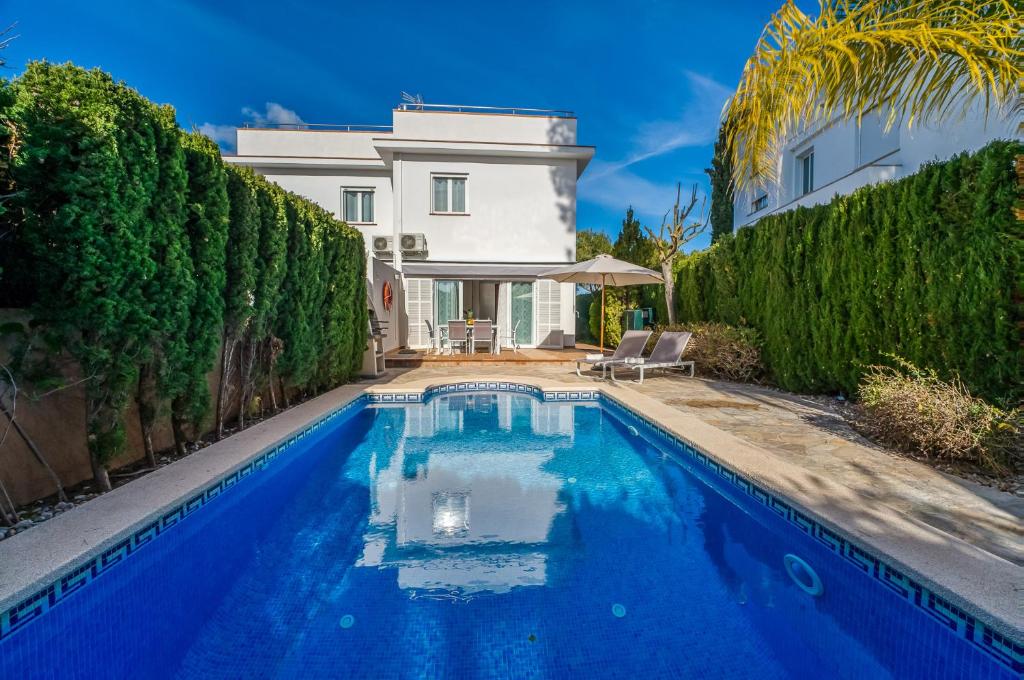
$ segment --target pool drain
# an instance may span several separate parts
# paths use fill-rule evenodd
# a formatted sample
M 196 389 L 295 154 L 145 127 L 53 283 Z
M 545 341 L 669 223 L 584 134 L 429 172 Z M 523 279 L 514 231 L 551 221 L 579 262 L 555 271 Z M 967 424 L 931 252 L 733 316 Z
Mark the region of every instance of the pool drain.
M 801 558 L 793 554 L 786 554 L 784 557 L 784 565 L 787 573 L 797 586 L 806 593 L 812 596 L 817 597 L 823 594 L 823 585 L 820 578 L 814 569 Z
M 341 617 L 339 624 L 342 629 L 349 629 L 354 625 L 355 621 L 355 617 L 351 614 L 347 614 Z
M 626 607 L 620 603 L 616 603 L 612 605 L 611 610 L 614 616 L 618 618 L 623 618 L 626 614 Z
M 569 484 L 575 484 L 577 480 L 575 477 L 569 477 L 567 480 Z

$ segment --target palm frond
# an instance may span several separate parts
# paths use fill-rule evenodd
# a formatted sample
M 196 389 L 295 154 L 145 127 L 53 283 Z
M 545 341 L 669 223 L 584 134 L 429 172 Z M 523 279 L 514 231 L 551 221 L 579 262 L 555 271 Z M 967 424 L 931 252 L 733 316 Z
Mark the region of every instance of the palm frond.
M 733 134 L 734 178 L 738 189 L 777 181 L 779 152 L 788 137 L 809 125 L 837 117 L 859 120 L 862 115 L 877 108 L 883 114 L 886 126 L 940 121 L 963 115 L 980 100 L 987 112 L 994 107 L 1009 110 L 1020 106 L 1021 87 L 1024 82 L 1024 22 L 1021 14 L 1009 0 L 970 3 L 962 0 L 822 0 L 820 14 L 813 19 L 798 9 L 793 0 L 787 0 L 765 28 L 755 50 L 744 69 L 738 89 L 725 108 L 724 117 Z

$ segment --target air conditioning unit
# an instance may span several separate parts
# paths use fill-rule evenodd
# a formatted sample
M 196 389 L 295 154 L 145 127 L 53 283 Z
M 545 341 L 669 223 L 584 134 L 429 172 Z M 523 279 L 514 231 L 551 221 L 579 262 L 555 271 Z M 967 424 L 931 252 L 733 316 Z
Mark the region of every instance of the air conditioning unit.
M 404 233 L 400 235 L 400 248 L 403 253 L 410 252 L 425 252 L 427 249 L 425 235 L 421 233 Z
M 393 236 L 376 236 L 372 238 L 372 248 L 374 253 L 376 254 L 393 253 Z

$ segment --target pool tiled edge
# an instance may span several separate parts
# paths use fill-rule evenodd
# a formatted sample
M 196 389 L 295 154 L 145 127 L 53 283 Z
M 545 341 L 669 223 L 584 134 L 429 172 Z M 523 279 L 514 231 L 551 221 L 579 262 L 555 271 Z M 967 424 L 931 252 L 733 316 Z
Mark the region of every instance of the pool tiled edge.
M 376 391 L 370 399 L 375 402 L 400 401 L 403 396 L 408 401 L 421 401 L 437 394 L 483 391 L 504 391 L 528 393 L 548 401 L 571 400 L 607 400 L 626 418 L 655 433 L 687 460 L 697 464 L 763 505 L 803 532 L 821 543 L 869 577 L 886 587 L 887 591 L 907 601 L 932 619 L 1017 673 L 1024 673 L 1024 638 L 1009 634 L 1007 622 L 983 614 L 980 607 L 957 606 L 953 600 L 963 600 L 960 594 L 952 592 L 945 595 L 937 588 L 926 585 L 929 579 L 914 575 L 912 569 L 900 567 L 897 559 L 883 560 L 875 555 L 888 553 L 864 548 L 841 527 L 812 517 L 814 513 L 800 507 L 785 494 L 752 475 L 741 473 L 681 432 L 665 426 L 649 415 L 640 413 L 632 402 L 648 399 L 631 390 L 609 389 L 605 384 L 591 390 L 563 386 L 555 387 L 538 380 L 540 386 L 520 381 L 490 381 L 466 380 L 402 389 L 398 388 Z M 1019 623 L 1013 631 L 1019 634 Z M 582 394 L 578 399 L 569 395 Z
M 550 402 L 608 401 L 618 413 L 642 428 L 646 434 L 660 438 L 676 453 L 764 505 L 792 525 L 831 549 L 834 553 L 939 623 L 1015 672 L 1024 674 L 1024 643 L 1018 636 L 1020 624 L 1010 625 L 994 616 L 990 624 L 977 615 L 983 608 L 953 604 L 961 595 L 943 596 L 941 590 L 925 585 L 930 579 L 915 576 L 912 569 L 901 568 L 875 556 L 888 552 L 864 549 L 841 528 L 820 520 L 758 475 L 738 471 L 676 428 L 658 421 L 657 408 L 638 409 L 636 402 L 655 402 L 631 390 L 602 385 L 591 389 L 577 385 L 554 385 L 547 381 L 500 380 L 455 380 L 439 384 L 379 387 L 362 390 L 339 406 L 326 411 L 274 443 L 253 454 L 227 472 L 214 477 L 113 539 L 112 543 L 100 544 L 77 559 L 49 570 L 51 582 L 40 581 L 39 588 L 0 598 L 5 607 L 0 613 L 0 640 L 12 635 L 134 553 L 245 478 L 264 469 L 293 444 L 367 404 L 401 404 L 421 402 L 440 395 L 489 391 L 524 393 Z
M 788 523 L 824 545 L 837 555 L 960 637 L 1017 673 L 1024 673 L 1024 643 L 1002 633 L 999 629 L 980 620 L 922 583 L 845 537 L 841 529 L 829 527 L 762 486 L 738 473 L 712 455 L 652 420 L 637 413 L 614 396 L 603 394 L 615 407 L 620 416 L 637 424 L 654 434 L 686 460 L 696 463 L 784 519 Z
M 185 499 L 158 510 L 155 515 L 121 533 L 109 546 L 101 544 L 74 560 L 53 570 L 58 575 L 40 588 L 27 595 L 4 597 L 0 602 L 10 603 L 0 610 L 0 641 L 14 634 L 139 550 L 159 536 L 244 479 L 264 469 L 294 444 L 370 402 L 369 394 L 361 393 L 354 398 L 346 400 L 340 405 L 325 412 L 303 426 L 253 454 L 224 474 L 218 476 L 186 495 Z

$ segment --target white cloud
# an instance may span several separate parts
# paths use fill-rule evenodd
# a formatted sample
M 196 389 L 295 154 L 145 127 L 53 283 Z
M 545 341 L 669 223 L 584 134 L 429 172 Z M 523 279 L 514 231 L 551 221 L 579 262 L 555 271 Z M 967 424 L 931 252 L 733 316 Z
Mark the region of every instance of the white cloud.
M 655 182 L 640 176 L 630 169 L 635 164 L 686 147 L 711 145 L 715 141 L 722 109 L 732 90 L 714 80 L 686 70 L 685 76 L 688 87 L 687 99 L 678 118 L 654 120 L 640 124 L 632 140 L 634 148 L 621 159 L 612 161 L 593 161 L 579 183 L 579 198 L 609 208 L 623 210 L 631 204 L 637 214 L 653 227 L 660 225 L 662 217 L 675 201 L 676 184 Z M 672 177 L 672 180 L 683 181 L 685 191 L 694 182 L 703 184 L 703 178 Z
M 637 150 L 630 160 L 630 164 L 666 153 L 679 148 L 712 144 L 716 139 L 720 118 L 725 103 L 733 91 L 714 80 L 693 72 L 685 71 L 685 77 L 688 84 L 689 96 L 681 115 L 678 119 L 653 121 L 642 125 L 636 138 Z
M 617 172 L 639 162 L 665 154 L 680 148 L 712 144 L 716 139 L 720 118 L 725 102 L 732 95 L 732 90 L 712 79 L 690 71 L 685 71 L 684 75 L 688 86 L 689 94 L 680 116 L 674 119 L 649 121 L 641 124 L 633 140 L 633 150 L 625 158 L 605 164 L 601 171 L 607 174 Z
M 276 102 L 266 102 L 263 112 L 250 107 L 243 107 L 241 111 L 244 121 L 258 126 L 273 125 L 304 125 L 305 121 L 293 110 L 287 108 Z M 206 122 L 199 126 L 199 132 L 209 137 L 225 150 L 234 150 L 236 143 L 236 126 L 217 124 Z
M 203 123 L 198 129 L 200 133 L 208 137 L 224 148 L 234 148 L 236 144 L 236 126 L 232 125 L 220 125 L 209 123 Z
M 665 213 L 674 204 L 676 193 L 676 184 L 655 182 L 644 178 L 625 168 L 615 169 L 609 172 L 605 171 L 610 164 L 593 161 L 590 167 L 596 172 L 591 176 L 585 175 L 579 186 L 579 198 L 624 213 L 627 207 L 632 206 L 639 217 L 643 218 L 644 223 L 656 229 Z M 689 184 L 684 179 L 684 190 L 688 189 Z
M 265 102 L 265 112 L 262 113 L 250 107 L 244 107 L 242 110 L 243 115 L 250 121 L 259 125 L 275 124 L 288 125 L 300 125 L 306 122 L 293 110 L 287 108 L 276 102 Z

